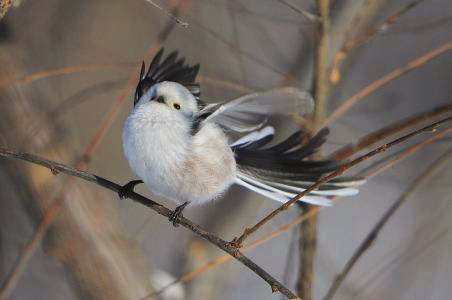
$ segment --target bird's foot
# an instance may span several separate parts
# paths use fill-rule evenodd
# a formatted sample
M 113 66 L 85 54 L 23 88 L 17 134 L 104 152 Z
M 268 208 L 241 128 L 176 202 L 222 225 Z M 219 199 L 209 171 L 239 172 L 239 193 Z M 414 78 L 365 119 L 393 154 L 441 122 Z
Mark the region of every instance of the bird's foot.
M 182 215 L 182 212 L 184 209 L 189 203 L 189 200 L 181 205 L 177 206 L 175 210 L 171 213 L 169 217 L 169 221 L 172 222 L 174 227 L 178 227 L 179 226 L 178 223 L 179 219 Z
M 134 187 L 139 184 L 143 183 L 143 181 L 141 180 L 133 180 L 122 186 L 118 192 L 119 198 L 122 199 L 126 198 L 127 197 L 134 191 Z

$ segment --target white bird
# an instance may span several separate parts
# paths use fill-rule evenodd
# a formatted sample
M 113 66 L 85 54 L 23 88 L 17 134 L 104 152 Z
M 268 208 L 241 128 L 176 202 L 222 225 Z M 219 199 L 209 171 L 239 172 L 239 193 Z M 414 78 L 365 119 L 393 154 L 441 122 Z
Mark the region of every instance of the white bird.
M 144 61 L 134 99 L 134 107 L 125 123 L 122 136 L 124 153 L 132 170 L 142 180 L 134 180 L 123 186 L 118 195 L 122 198 L 132 191 L 135 185 L 144 182 L 151 192 L 174 201 L 180 204 L 170 218 L 175 226 L 184 207 L 189 203 L 196 205 L 211 201 L 221 196 L 232 184 L 236 183 L 260 194 L 280 202 L 285 202 L 304 190 L 322 175 L 336 169 L 340 164 L 333 161 L 309 161 L 305 159 L 312 154 L 325 142 L 328 129 L 322 129 L 315 136 L 305 143 L 307 137 L 305 133 L 299 131 L 277 145 L 263 148 L 272 140 L 275 131 L 271 126 L 263 127 L 270 115 L 295 113 L 306 114 L 313 112 L 314 103 L 310 94 L 294 88 L 281 88 L 261 93 L 253 93 L 226 103 L 204 104 L 200 99 L 199 85 L 194 83 L 200 66 L 186 66 L 184 58 L 178 59 L 177 52 L 172 52 L 162 63 L 163 49 L 152 60 L 146 75 Z M 354 187 L 362 182 L 360 178 L 336 178 L 304 197 L 300 201 L 318 205 L 332 205 L 327 196 L 345 196 L 354 195 L 359 191 Z M 252 132 L 233 142 L 229 142 L 228 132 Z

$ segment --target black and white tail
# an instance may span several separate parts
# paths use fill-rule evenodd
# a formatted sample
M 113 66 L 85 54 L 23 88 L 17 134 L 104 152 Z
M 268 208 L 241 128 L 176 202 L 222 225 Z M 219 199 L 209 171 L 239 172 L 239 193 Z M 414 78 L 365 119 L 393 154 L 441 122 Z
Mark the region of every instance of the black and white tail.
M 315 152 L 326 140 L 329 130 L 325 128 L 319 131 L 314 137 L 303 143 L 307 139 L 307 135 L 301 131 L 297 131 L 288 138 L 280 143 L 270 147 L 264 147 L 274 139 L 274 131 L 273 127 L 268 126 L 260 130 L 250 133 L 231 144 L 231 148 L 234 152 L 238 167 L 236 183 L 267 197 L 283 203 L 294 197 L 314 183 L 323 175 L 337 169 L 342 164 L 331 160 L 321 160 L 315 161 L 305 159 Z M 316 205 L 331 206 L 331 201 L 327 198 L 331 196 L 352 196 L 358 193 L 356 186 L 364 183 L 364 179 L 351 177 L 339 177 L 323 185 L 318 189 L 303 197 L 300 201 Z

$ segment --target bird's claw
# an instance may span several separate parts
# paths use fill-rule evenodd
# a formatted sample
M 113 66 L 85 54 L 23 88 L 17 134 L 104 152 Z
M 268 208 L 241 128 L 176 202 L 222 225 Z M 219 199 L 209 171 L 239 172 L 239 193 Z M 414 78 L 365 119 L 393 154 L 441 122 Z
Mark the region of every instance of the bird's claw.
M 170 222 L 172 222 L 174 227 L 178 227 L 179 218 L 182 216 L 182 212 L 184 209 L 189 203 L 188 201 L 181 205 L 177 206 L 175 210 L 170 214 L 169 218 L 168 218 Z
M 134 190 L 134 187 L 139 184 L 140 184 L 144 182 L 141 180 L 133 180 L 122 186 L 118 192 L 118 195 L 120 199 L 123 199 L 130 195 Z

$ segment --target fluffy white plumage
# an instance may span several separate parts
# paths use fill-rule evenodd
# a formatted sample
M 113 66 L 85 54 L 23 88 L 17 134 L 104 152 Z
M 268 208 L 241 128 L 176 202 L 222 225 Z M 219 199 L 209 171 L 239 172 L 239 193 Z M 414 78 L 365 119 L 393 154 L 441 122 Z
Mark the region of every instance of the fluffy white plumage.
M 220 104 L 215 104 L 215 109 L 202 123 L 196 134 L 192 134 L 194 119 L 213 108 L 212 104 L 200 112 L 195 97 L 183 86 L 174 82 L 162 82 L 154 85 L 141 97 L 125 122 L 123 133 L 123 146 L 125 155 L 133 171 L 148 187 L 152 192 L 181 204 L 186 202 L 201 204 L 217 198 L 232 184 L 236 183 L 278 202 L 285 202 L 304 190 L 304 188 L 279 182 L 272 182 L 256 178 L 238 170 L 232 147 L 243 147 L 274 135 L 274 129 L 268 126 L 258 131 L 252 132 L 233 143 L 229 143 L 223 129 L 230 129 L 237 125 L 240 131 L 248 126 L 255 129 L 256 123 L 263 123 L 263 117 L 271 113 L 269 109 L 275 104 L 268 99 L 270 94 L 274 96 L 273 101 L 287 101 L 286 106 L 304 107 L 303 111 L 312 108 L 312 99 L 292 88 L 283 88 L 264 95 L 263 106 L 258 105 L 261 94 L 254 94 L 254 97 L 242 97 L 227 104 L 224 109 Z M 330 206 L 331 202 L 326 196 L 352 196 L 359 191 L 354 188 L 339 187 L 331 190 L 315 191 L 301 199 L 305 203 Z M 244 112 L 253 115 L 252 102 L 257 108 L 253 118 L 243 118 Z M 239 112 L 237 119 L 231 111 Z M 220 113 L 227 112 L 226 118 Z M 242 104 L 247 109 L 241 110 Z
M 234 183 L 238 184 L 271 199 L 281 202 L 285 202 L 304 190 L 322 175 L 337 168 L 338 164 L 332 161 L 307 161 L 306 158 L 313 153 L 325 142 L 328 129 L 322 129 L 307 142 L 303 132 L 296 132 L 281 143 L 268 147 L 267 144 L 274 138 L 274 129 L 268 126 L 263 127 L 271 114 L 308 114 L 313 111 L 314 103 L 310 94 L 295 88 L 287 87 L 249 94 L 225 103 L 216 103 L 205 105 L 199 102 L 200 90 L 195 81 L 200 65 L 188 66 L 183 58 L 179 59 L 176 51 L 172 52 L 162 62 L 163 48 L 155 56 L 146 72 L 143 64 L 134 100 L 134 107 L 126 121 L 123 130 L 123 150 L 132 170 L 147 186 L 152 192 L 181 204 L 170 219 L 176 222 L 178 215 L 186 203 L 201 204 L 217 198 Z M 313 191 L 300 200 L 312 204 L 330 206 L 329 196 L 353 196 L 359 191 L 354 187 L 364 182 L 358 178 L 339 178 L 321 186 L 319 190 Z M 232 143 L 229 142 L 225 133 L 229 131 L 249 133 Z M 121 197 L 141 181 L 131 181 L 120 190 Z
M 193 118 L 198 112 L 195 98 L 180 84 L 172 82 L 164 82 L 156 85 L 145 94 L 132 111 L 126 121 L 123 131 L 123 146 L 125 155 L 132 169 L 138 177 L 142 179 L 152 192 L 173 200 L 181 204 L 188 201 L 194 204 L 199 204 L 217 198 L 233 183 L 236 177 L 236 165 L 234 157 L 225 134 L 215 123 L 210 122 L 201 127 L 198 133 L 194 137 L 190 134 Z M 150 100 L 157 97 L 164 97 L 165 103 Z M 173 105 L 179 105 L 180 109 L 176 109 Z

